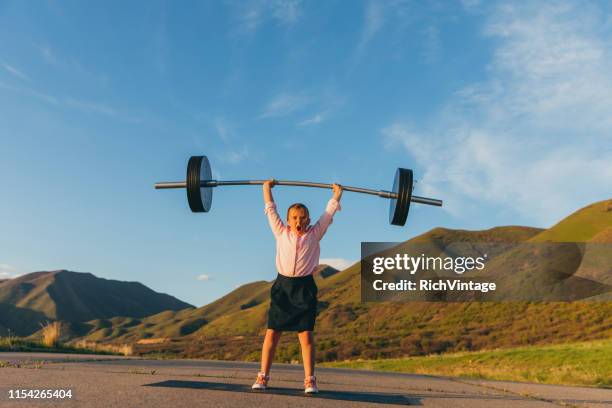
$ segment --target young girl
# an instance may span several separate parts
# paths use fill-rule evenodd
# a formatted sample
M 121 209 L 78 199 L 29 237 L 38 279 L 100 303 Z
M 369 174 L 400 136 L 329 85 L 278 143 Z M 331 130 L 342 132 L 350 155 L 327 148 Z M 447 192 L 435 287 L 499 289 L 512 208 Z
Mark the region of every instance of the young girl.
M 277 212 L 271 191 L 275 183 L 274 179 L 264 182 L 263 189 L 266 215 L 276 240 L 276 265 L 278 275 L 271 289 L 271 301 L 268 316 L 268 326 L 263 343 L 261 369 L 252 388 L 265 391 L 269 380 L 269 372 L 277 344 L 283 331 L 296 331 L 300 342 L 305 374 L 304 388 L 306 393 L 318 393 L 314 372 L 315 350 L 313 332 L 316 317 L 317 299 L 317 288 L 312 275 L 319 263 L 320 248 L 319 242 L 332 222 L 334 213 L 340 210 L 339 202 L 342 195 L 342 187 L 337 184 L 333 184 L 333 197 L 328 203 L 325 211 L 314 226 L 310 226 L 309 212 L 305 205 L 298 203 L 291 205 L 287 212 L 287 225 L 284 225 Z

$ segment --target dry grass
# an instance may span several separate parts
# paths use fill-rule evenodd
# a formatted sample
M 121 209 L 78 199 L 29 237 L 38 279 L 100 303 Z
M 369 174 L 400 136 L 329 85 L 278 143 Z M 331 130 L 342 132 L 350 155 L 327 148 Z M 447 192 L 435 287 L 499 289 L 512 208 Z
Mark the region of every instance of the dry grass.
M 133 346 L 129 344 L 102 344 L 95 342 L 82 340 L 75 343 L 74 346 L 79 349 L 83 349 L 95 352 L 96 353 L 102 352 L 106 353 L 119 354 L 126 356 L 130 356 L 133 355 Z
M 56 347 L 61 343 L 59 342 L 61 333 L 61 325 L 58 321 L 50 323 L 43 327 L 42 332 L 42 344 L 48 347 Z
M 155 344 L 166 343 L 170 342 L 170 339 L 168 338 L 151 338 L 147 339 L 141 339 L 137 341 L 137 344 L 145 344 L 143 345 L 151 344 Z
M 4 337 L 0 337 L 0 350 L 43 351 L 51 351 L 89 353 L 118 354 L 126 356 L 133 355 L 134 351 L 131 344 L 102 344 L 92 341 L 81 340 L 74 344 L 66 344 L 61 341 L 62 331 L 62 327 L 60 321 L 55 321 L 46 324 L 42 329 L 40 338 L 33 340 L 24 339 L 11 335 Z
M 20 339 L 19 337 L 12 334 L 10 329 L 7 331 L 9 332 L 8 336 L 4 337 L 0 337 L 0 347 L 4 346 L 8 348 L 8 349 L 12 349 L 19 343 Z
M 0 352 L 5 351 L 44 352 L 53 352 L 99 354 L 111 354 L 129 356 L 134 355 L 133 345 L 129 344 L 101 344 L 96 342 L 83 340 L 73 344 L 67 344 L 63 343 L 58 339 L 62 329 L 58 329 L 59 324 L 54 326 L 50 324 L 45 327 L 46 336 L 39 340 L 30 340 L 21 338 L 14 336 L 0 337 Z

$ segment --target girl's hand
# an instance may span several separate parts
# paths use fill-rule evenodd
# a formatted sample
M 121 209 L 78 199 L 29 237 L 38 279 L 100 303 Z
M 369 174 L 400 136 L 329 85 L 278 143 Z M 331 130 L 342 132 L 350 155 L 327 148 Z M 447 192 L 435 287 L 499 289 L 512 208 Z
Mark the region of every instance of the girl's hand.
M 273 178 L 271 178 L 263 183 L 263 186 L 268 189 L 274 188 L 273 187 L 275 184 L 276 186 L 276 180 Z
M 336 183 L 334 183 L 332 187 L 333 189 L 333 199 L 334 199 L 339 202 L 341 198 L 343 191 L 342 186 Z
M 274 201 L 271 190 L 272 188 L 276 183 L 275 179 L 271 178 L 263 183 L 263 196 L 265 204 L 269 203 L 273 203 Z

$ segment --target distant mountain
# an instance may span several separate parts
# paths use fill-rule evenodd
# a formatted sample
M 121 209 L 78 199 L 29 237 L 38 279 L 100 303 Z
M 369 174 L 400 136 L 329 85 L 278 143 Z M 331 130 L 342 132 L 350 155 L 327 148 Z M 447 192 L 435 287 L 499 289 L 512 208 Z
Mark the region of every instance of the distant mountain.
M 44 320 L 59 320 L 71 322 L 85 322 L 93 319 L 106 318 L 117 316 L 142 317 L 168 310 L 176 311 L 194 307 L 167 294 L 158 293 L 137 282 L 126 282 L 99 278 L 90 273 L 82 273 L 63 270 L 57 271 L 34 272 L 0 283 L 0 305 L 4 308 L 13 308 L 10 317 L 31 314 L 30 318 L 12 319 L 16 321 L 38 322 Z M 4 313 L 0 313 L 0 323 L 8 328 L 15 327 L 15 322 L 8 324 L 4 322 L 9 317 Z M 19 324 L 19 333 L 28 332 L 31 325 Z

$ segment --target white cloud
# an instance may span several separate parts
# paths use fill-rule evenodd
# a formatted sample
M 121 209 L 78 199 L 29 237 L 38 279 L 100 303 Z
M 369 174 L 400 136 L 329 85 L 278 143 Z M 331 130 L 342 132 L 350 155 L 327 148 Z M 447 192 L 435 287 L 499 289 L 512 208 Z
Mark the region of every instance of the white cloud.
M 233 124 L 226 119 L 221 117 L 213 119 L 213 125 L 220 138 L 225 142 L 229 141 L 233 137 L 235 133 Z
M 341 258 L 321 258 L 319 263 L 328 265 L 334 268 L 339 270 L 343 270 L 353 265 L 356 261 L 352 261 L 347 259 Z
M 387 143 L 403 145 L 424 170 L 420 178 L 419 193 L 439 196 L 445 200 L 445 207 L 453 213 L 466 215 L 470 207 L 484 205 L 496 212 L 510 211 L 530 222 L 549 225 L 588 203 L 609 198 L 612 181 L 612 84 L 612 45 L 609 41 L 611 28 L 599 10 L 569 3 L 531 3 L 531 6 L 520 7 L 504 5 L 498 8 L 489 16 L 485 32 L 497 45 L 488 73 L 488 79 L 465 88 L 455 94 L 436 118 L 436 123 L 419 127 L 408 121 L 397 121 L 381 130 Z
M 311 116 L 300 121 L 295 125 L 301 127 L 305 126 L 316 125 L 328 120 L 346 103 L 346 97 L 338 93 L 335 89 L 335 85 L 332 85 L 317 92 L 311 92 L 307 102 L 310 108 L 316 112 Z
M 255 31 L 261 23 L 263 19 L 262 15 L 264 10 L 264 2 L 260 1 L 253 1 L 251 2 L 245 2 L 242 9 L 239 12 L 237 16 L 239 27 L 243 30 L 249 32 Z
M 278 93 L 267 102 L 259 119 L 283 117 L 295 114 L 305 115 L 306 113 L 312 116 L 307 116 L 295 124 L 298 126 L 305 126 L 318 124 L 330 119 L 330 117 L 346 103 L 346 97 L 338 93 L 333 82 L 325 87 L 317 89 L 311 89 L 304 91 L 291 93 L 287 92 Z
M 21 80 L 25 81 L 30 82 L 30 78 L 28 76 L 18 69 L 6 63 L 1 63 L 3 64 L 0 64 L 5 70 L 13 76 Z
M 207 281 L 211 280 L 210 276 L 206 274 L 202 274 L 196 277 L 196 279 L 200 281 Z
M 14 266 L 7 264 L 0 264 L 0 272 L 7 273 L 11 273 L 16 271 L 16 269 Z
M 10 90 L 14 92 L 33 97 L 38 100 L 43 102 L 54 106 L 58 106 L 62 104 L 60 100 L 52 95 L 42 92 L 36 90 L 28 87 L 14 87 L 0 82 L 0 87 Z
M 480 0 L 461 0 L 461 2 L 464 8 L 469 9 L 475 8 L 479 6 L 480 4 Z
M 301 0 L 252 0 L 248 1 L 239 1 L 230 3 L 233 13 L 238 25 L 238 31 L 244 33 L 253 33 L 262 25 L 269 21 L 274 21 L 287 26 L 293 25 L 298 21 L 301 14 Z
M 114 108 L 105 104 L 99 102 L 69 97 L 57 97 L 37 90 L 27 86 L 13 86 L 0 81 L 0 88 L 6 89 L 13 92 L 32 97 L 50 105 L 68 108 L 78 110 L 87 113 L 114 117 L 131 122 L 141 122 L 140 118 L 130 116 L 123 114 Z
M 278 95 L 277 95 L 268 102 L 259 118 L 269 118 L 286 116 L 303 108 L 310 102 L 309 98 L 305 96 L 296 94 L 283 93 Z
M 18 268 L 8 264 L 0 264 L 0 279 L 10 279 L 18 277 L 22 275 Z
M 301 0 L 277 0 L 271 3 L 272 13 L 275 18 L 279 21 L 285 24 L 291 24 L 295 23 L 298 19 L 300 15 L 301 10 L 300 9 Z
M 221 162 L 232 164 L 236 164 L 241 162 L 249 157 L 250 155 L 248 148 L 244 145 L 241 149 L 237 150 L 229 150 L 221 153 L 217 156 Z
M 320 112 L 311 117 L 301 121 L 297 123 L 297 126 L 305 126 L 318 124 L 322 122 L 326 119 L 326 112 Z
M 362 29 L 361 38 L 358 48 L 359 52 L 363 50 L 380 29 L 383 27 L 386 13 L 386 4 L 382 2 L 372 0 L 367 3 L 364 16 L 364 24 Z
M 359 58 L 365 51 L 368 46 L 383 30 L 388 29 L 392 32 L 403 33 L 407 27 L 409 27 L 414 18 L 414 10 L 410 8 L 413 4 L 408 0 L 393 0 L 385 1 L 369 0 L 365 7 L 363 18 L 363 22 L 359 41 L 357 44 L 355 57 Z M 389 43 L 384 46 L 389 46 Z

